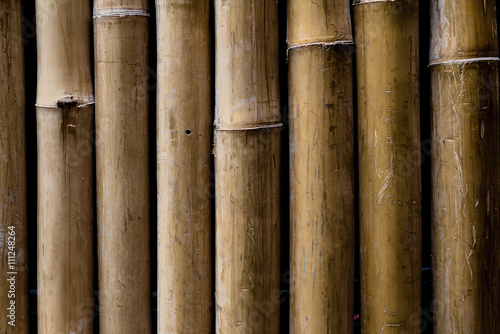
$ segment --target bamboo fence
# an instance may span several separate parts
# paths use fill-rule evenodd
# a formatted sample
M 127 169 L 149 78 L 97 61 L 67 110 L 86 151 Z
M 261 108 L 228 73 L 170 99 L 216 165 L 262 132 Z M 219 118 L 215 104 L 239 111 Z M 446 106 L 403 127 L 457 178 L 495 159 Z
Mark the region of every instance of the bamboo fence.
M 498 31 L 494 0 L 431 0 L 429 4 L 413 0 L 296 0 L 278 1 L 176 0 L 37 0 L 32 2 L 1 0 L 0 5 L 0 287 L 0 333 L 250 333 L 459 333 L 500 333 L 500 227 L 500 72 Z M 433 296 L 422 296 L 422 256 L 432 258 Z M 23 47 L 35 42 L 31 15 L 36 22 L 37 81 L 27 65 L 36 57 Z M 433 150 L 426 153 L 423 146 L 429 131 Z M 426 176 L 425 153 L 430 155 L 431 178 Z M 30 153 L 36 148 L 36 165 L 30 166 Z M 432 299 L 432 314 L 425 313 L 427 299 Z M 27 173 L 36 169 L 36 185 Z M 430 52 L 419 53 L 427 42 Z

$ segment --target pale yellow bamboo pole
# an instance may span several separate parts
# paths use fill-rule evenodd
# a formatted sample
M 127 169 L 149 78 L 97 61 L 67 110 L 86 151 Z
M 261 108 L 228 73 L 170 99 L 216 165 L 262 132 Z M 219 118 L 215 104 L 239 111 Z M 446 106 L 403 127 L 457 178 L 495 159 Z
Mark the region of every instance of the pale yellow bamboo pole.
M 212 242 L 211 223 L 212 219 L 211 162 L 212 128 L 213 124 L 210 31 L 210 8 L 208 0 L 187 2 L 178 0 L 156 1 L 157 30 L 158 34 L 157 145 L 158 183 L 158 333 L 185 333 L 212 332 L 214 309 Z
M 433 262 L 435 305 L 435 333 L 498 333 L 500 329 L 500 270 L 499 189 L 500 181 L 499 74 L 498 43 L 494 0 L 478 1 L 432 1 L 431 14 L 431 64 L 433 175 Z
M 21 20 L 22 16 L 21 0 L 2 0 L 0 4 L 0 135 L 0 289 L 0 311 L 4 315 L 0 317 L 0 326 L 2 334 L 15 334 L 28 333 L 28 306 L 27 265 L 28 256 L 27 251 L 26 187 L 25 115 L 24 58 Z
M 149 210 L 148 93 L 147 87 L 148 71 L 148 22 L 149 18 L 147 1 L 119 1 L 97 0 L 94 4 L 94 28 L 95 50 L 97 184 L 99 286 L 100 333 L 149 333 L 151 329 L 151 315 Z
M 362 333 L 420 333 L 421 249 L 421 194 L 420 190 L 419 61 L 418 0 L 398 1 L 356 1 L 354 7 L 355 36 L 357 64 L 360 212 L 361 306 Z
M 94 101 L 90 70 L 90 2 L 82 0 L 36 0 L 38 73 L 37 92 L 38 212 L 38 310 L 38 333 L 88 333 L 93 331 L 93 264 L 92 247 L 93 225 L 93 185 L 92 132 L 94 117 Z
M 215 1 L 216 49 L 216 116 L 215 120 L 216 212 L 216 332 L 221 333 L 279 333 L 279 302 L 280 270 L 279 266 L 280 234 L 280 198 L 279 194 L 281 118 L 280 113 L 278 59 L 278 26 L 276 1 L 259 0 L 230 2 L 222 0 Z
M 353 74 L 352 63 L 353 45 L 350 16 L 349 0 L 325 0 L 315 3 L 304 0 L 288 0 L 288 40 L 290 128 L 290 203 L 291 237 L 290 268 L 291 274 L 290 329 L 291 333 L 351 333 L 353 328 L 354 272 L 354 159 L 353 124 Z

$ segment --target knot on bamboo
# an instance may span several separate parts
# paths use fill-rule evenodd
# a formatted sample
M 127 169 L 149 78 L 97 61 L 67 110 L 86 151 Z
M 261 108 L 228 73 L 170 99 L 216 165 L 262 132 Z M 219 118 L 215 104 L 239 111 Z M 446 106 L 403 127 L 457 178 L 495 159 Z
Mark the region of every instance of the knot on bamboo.
M 57 101 L 57 107 L 60 108 L 70 108 L 78 105 L 78 102 L 76 98 L 70 94 L 71 95 L 66 96 L 62 98 Z

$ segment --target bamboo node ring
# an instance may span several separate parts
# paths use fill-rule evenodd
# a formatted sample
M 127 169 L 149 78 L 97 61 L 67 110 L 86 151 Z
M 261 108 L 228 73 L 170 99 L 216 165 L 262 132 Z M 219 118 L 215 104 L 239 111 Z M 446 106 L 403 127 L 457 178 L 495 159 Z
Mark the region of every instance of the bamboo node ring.
M 135 16 L 139 16 L 150 17 L 148 10 L 140 9 L 135 9 L 115 8 L 105 8 L 101 9 L 94 9 L 93 12 L 93 19 L 98 19 L 104 17 L 118 17 Z

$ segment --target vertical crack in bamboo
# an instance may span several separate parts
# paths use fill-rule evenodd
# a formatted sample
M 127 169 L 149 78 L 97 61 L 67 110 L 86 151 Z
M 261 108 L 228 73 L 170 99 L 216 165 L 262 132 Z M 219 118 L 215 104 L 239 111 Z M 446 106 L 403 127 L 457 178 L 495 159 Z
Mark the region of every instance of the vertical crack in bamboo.
M 500 316 L 500 300 L 499 295 L 500 277 L 499 216 L 498 218 L 500 173 L 499 58 L 494 0 L 468 1 L 439 0 L 431 2 L 431 43 L 430 52 L 431 78 L 433 190 L 433 267 L 435 303 L 435 331 L 439 333 L 496 333 L 500 331 L 497 321 Z
M 390 327 L 397 327 L 407 333 L 420 333 L 421 246 L 420 135 L 418 1 L 414 0 L 398 1 L 356 1 L 354 7 L 355 37 L 357 65 L 360 211 L 360 238 L 362 331 L 366 333 L 382 333 Z
M 95 52 L 97 192 L 99 281 L 100 333 L 146 333 L 151 331 L 150 247 L 150 231 L 148 117 L 148 4 L 146 0 L 125 0 L 119 1 L 97 0 L 94 4 L 94 30 Z
M 214 261 L 212 257 L 212 202 L 214 195 L 211 183 L 213 179 L 211 172 L 211 153 L 213 120 L 212 93 L 210 17 L 210 5 L 208 0 L 196 1 L 169 0 L 157 2 L 158 59 L 157 148 L 158 192 L 158 333 L 185 333 L 212 332 L 214 311 L 213 285 Z
M 279 193 L 281 132 L 282 128 L 279 95 L 278 22 L 276 1 L 255 0 L 249 1 L 236 1 L 215 0 L 216 50 L 216 115 L 215 119 L 216 213 L 216 332 L 221 333 L 279 333 L 280 276 L 280 197 Z
M 0 309 L 2 313 L 0 320 L 1 333 L 12 334 L 28 333 L 29 322 L 28 315 L 28 307 L 27 262 L 28 258 L 27 245 L 26 180 L 25 121 L 24 55 L 23 48 L 22 23 L 22 13 L 21 0 L 7 0 L 0 3 L 0 72 L 0 142 L 0 292 Z
M 323 0 L 318 3 L 302 0 L 288 0 L 288 40 L 290 128 L 290 207 L 291 241 L 290 259 L 291 281 L 290 326 L 291 333 L 325 333 L 329 332 L 350 333 L 353 329 L 354 279 L 354 165 L 353 102 L 353 47 L 349 0 Z
M 93 230 L 93 146 L 92 133 L 94 118 L 93 92 L 90 70 L 90 2 L 81 0 L 68 1 L 46 0 L 36 0 L 38 70 L 37 97 L 36 101 L 38 174 L 38 273 L 37 277 L 38 291 L 38 333 L 85 333 L 92 331 L 94 298 L 93 287 L 93 254 L 92 250 Z

